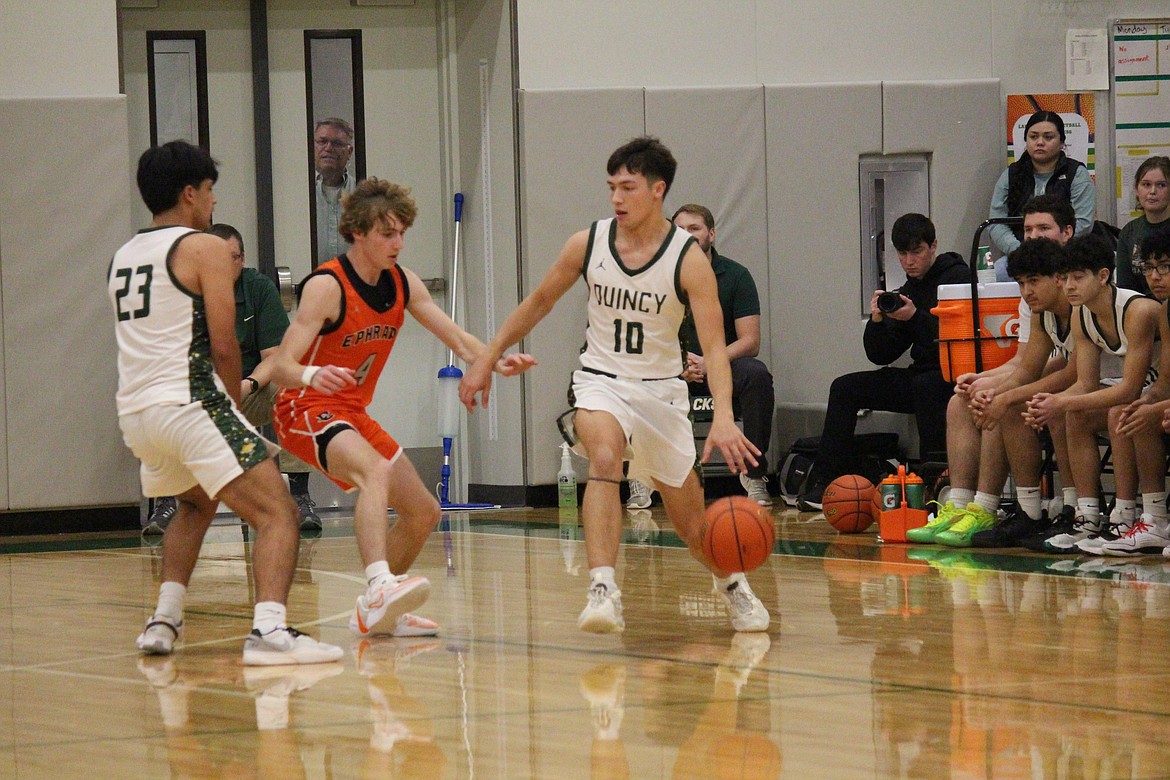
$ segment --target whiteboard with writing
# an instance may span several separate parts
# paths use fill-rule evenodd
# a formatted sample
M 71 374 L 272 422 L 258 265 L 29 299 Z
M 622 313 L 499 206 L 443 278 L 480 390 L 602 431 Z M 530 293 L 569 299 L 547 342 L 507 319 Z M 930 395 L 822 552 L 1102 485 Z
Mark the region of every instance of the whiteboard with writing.
M 1115 186 L 1117 194 L 1117 225 L 1122 225 L 1142 213 L 1134 208 L 1134 176 L 1140 163 L 1152 155 L 1170 155 L 1170 19 L 1116 20 L 1111 27 L 1111 70 L 1115 155 Z

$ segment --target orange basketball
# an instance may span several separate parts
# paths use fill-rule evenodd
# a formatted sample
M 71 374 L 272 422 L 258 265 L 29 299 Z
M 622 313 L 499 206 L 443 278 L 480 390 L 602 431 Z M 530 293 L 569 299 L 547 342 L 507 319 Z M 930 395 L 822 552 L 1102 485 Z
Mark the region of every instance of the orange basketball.
M 865 530 L 873 523 L 874 517 L 872 513 L 874 486 L 868 479 L 859 475 L 844 475 L 832 481 L 825 490 L 822 499 L 822 510 L 827 521 L 841 533 L 857 533 Z
M 775 539 L 774 523 L 769 512 L 755 501 L 745 496 L 736 495 L 719 499 L 710 504 L 705 510 L 703 534 L 703 549 L 717 568 L 729 573 L 751 571 L 763 564 L 771 554 Z
M 874 522 L 880 522 L 881 516 L 880 518 L 882 510 L 883 512 L 881 491 L 875 486 L 872 492 L 871 513 Z

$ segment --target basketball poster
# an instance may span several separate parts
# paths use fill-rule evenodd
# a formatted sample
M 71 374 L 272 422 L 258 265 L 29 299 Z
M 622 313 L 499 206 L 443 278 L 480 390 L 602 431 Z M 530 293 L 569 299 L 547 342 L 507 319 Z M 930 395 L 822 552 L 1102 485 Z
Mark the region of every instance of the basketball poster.
M 1058 113 L 1064 121 L 1066 134 L 1065 153 L 1068 157 L 1083 162 L 1095 182 L 1095 148 L 1094 95 L 1090 93 L 1061 93 L 1057 94 L 1035 94 L 1009 95 L 1007 99 L 1006 132 L 1008 164 L 1017 161 L 1026 150 L 1025 125 L 1032 114 L 1038 111 L 1052 111 Z

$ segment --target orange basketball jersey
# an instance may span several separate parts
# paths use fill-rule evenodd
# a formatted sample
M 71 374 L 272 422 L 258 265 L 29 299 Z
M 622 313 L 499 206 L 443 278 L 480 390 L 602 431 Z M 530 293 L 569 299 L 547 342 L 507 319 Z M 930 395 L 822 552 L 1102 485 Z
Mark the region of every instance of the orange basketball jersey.
M 293 413 L 293 407 L 325 403 L 355 407 L 363 409 L 370 403 L 377 381 L 390 354 L 403 323 L 409 292 L 405 275 L 396 265 L 382 274 L 375 286 L 368 285 L 357 275 L 349 260 L 343 255 L 319 266 L 310 276 L 325 274 L 335 277 L 342 289 L 341 312 L 337 321 L 322 328 L 302 360 L 307 365 L 335 365 L 354 369 L 357 384 L 329 397 L 309 387 L 282 390 L 278 397 L 277 414 Z

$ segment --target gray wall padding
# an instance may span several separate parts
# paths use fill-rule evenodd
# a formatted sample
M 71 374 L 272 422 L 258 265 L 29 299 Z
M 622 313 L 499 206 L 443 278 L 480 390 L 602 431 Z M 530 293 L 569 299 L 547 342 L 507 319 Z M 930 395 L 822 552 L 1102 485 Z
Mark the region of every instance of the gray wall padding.
M 884 82 L 883 87 L 884 153 L 889 154 L 926 151 L 931 153 L 930 171 L 931 217 L 936 224 L 940 251 L 956 251 L 968 260 L 974 231 L 988 215 L 992 190 L 1006 163 L 999 80 L 989 79 L 973 81 L 924 82 Z
M 643 89 L 616 89 L 612 90 L 562 90 L 521 93 L 521 241 L 523 262 L 522 297 L 532 292 L 558 257 L 566 240 L 577 231 L 586 230 L 593 221 L 611 216 L 605 166 L 610 153 L 625 141 L 644 132 Z M 579 348 L 584 342 L 586 293 L 582 282 L 569 290 L 546 318 L 530 334 L 524 346 L 541 363 L 526 374 L 525 416 L 527 423 L 528 472 L 526 485 L 554 483 L 559 466 L 561 437 L 554 421 L 568 406 L 567 397 L 572 371 L 579 367 Z M 514 306 L 506 304 L 497 312 L 501 323 Z M 579 463 L 578 473 L 583 477 L 586 470 Z
M 861 344 L 863 321 L 856 311 L 860 276 L 858 156 L 882 151 L 881 83 L 767 87 L 765 92 L 767 133 L 768 240 L 771 268 L 768 308 L 773 336 L 771 360 L 777 399 L 785 403 L 824 404 L 832 379 L 843 373 L 870 368 Z M 781 428 L 781 440 L 772 442 L 774 447 L 783 446 L 783 414 L 778 414 L 777 426 Z
M 18 510 L 138 503 L 139 493 L 137 463 L 122 443 L 115 412 L 116 355 L 111 308 L 106 295 L 106 272 L 113 253 L 131 234 L 127 116 L 125 97 L 101 98 L 0 100 L 0 233 L 3 237 L 0 283 L 4 296 L 3 319 L 4 396 L 7 428 L 6 456 L 9 485 L 7 508 Z

